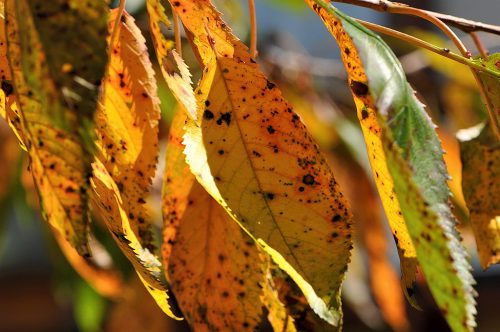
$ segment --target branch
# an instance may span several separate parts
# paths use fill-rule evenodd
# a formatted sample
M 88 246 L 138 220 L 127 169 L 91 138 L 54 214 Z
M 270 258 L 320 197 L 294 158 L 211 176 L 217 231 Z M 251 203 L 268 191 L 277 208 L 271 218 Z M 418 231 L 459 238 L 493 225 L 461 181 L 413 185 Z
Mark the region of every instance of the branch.
M 425 41 L 407 34 L 382 26 L 372 23 L 357 19 L 356 20 L 360 23 L 366 27 L 374 31 L 382 33 L 402 40 L 414 45 L 418 47 L 424 48 L 428 50 L 455 61 L 468 66 L 476 70 L 487 73 L 492 76 L 496 77 L 500 79 L 500 73 L 490 69 L 482 66 L 474 61 L 468 58 L 464 57 L 452 52 L 446 48 L 441 48 L 434 45 Z
M 250 19 L 250 28 L 251 26 L 250 35 L 250 49 L 251 57 L 255 59 L 257 56 L 257 30 L 256 13 L 254 0 L 248 0 L 249 11 Z
M 424 12 L 441 20 L 449 25 L 468 33 L 476 31 L 482 31 L 500 35 L 500 26 L 493 25 L 474 21 L 450 15 L 430 11 L 422 10 Z M 341 3 L 345 3 L 364 7 L 383 12 L 391 12 L 391 8 L 398 7 L 409 7 L 403 4 L 395 3 L 383 0 L 332 0 Z

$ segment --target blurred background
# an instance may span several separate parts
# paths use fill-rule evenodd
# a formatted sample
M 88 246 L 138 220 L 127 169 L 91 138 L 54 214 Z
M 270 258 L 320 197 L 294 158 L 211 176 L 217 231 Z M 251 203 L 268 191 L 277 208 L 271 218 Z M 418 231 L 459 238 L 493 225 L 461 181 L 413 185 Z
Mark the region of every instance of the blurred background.
M 109 254 L 103 251 L 101 259 L 111 261 L 121 272 L 127 286 L 119 296 L 101 296 L 76 273 L 60 250 L 50 231 L 40 218 L 36 193 L 27 166 L 26 158 L 4 122 L 0 122 L 0 331 L 187 331 L 185 324 L 174 322 L 162 314 L 137 280 L 128 263 L 117 250 L 112 240 L 97 221 L 94 226 L 95 236 L 108 248 Z M 299 0 L 256 0 L 259 60 L 264 69 L 277 84 L 313 133 L 323 150 L 327 152 L 340 182 L 356 178 L 357 172 L 363 173 L 360 190 L 373 196 L 368 163 L 351 96 L 335 42 L 319 19 Z M 478 292 L 478 331 L 498 331 L 500 324 L 496 306 L 500 300 L 500 267 L 496 266 L 484 271 L 479 267 L 474 239 L 468 225 L 467 211 L 460 188 L 460 162 L 455 134 L 482 121 L 486 116 L 472 77 L 467 68 L 398 40 L 384 37 L 400 59 L 411 83 L 427 106 L 430 114 L 439 127 L 439 133 L 447 152 L 446 161 L 453 178 L 449 185 L 454 195 L 453 203 L 466 245 L 471 255 Z M 388 331 L 401 325 L 401 313 L 383 314 L 379 308 L 390 308 L 391 304 L 383 303 L 383 297 L 401 299 L 401 291 L 383 283 L 381 276 L 376 274 L 376 260 L 387 261 L 399 277 L 399 264 L 396 250 L 379 206 L 375 203 L 374 208 L 364 212 L 362 207 L 353 207 L 360 220 L 357 225 L 357 241 L 344 288 L 344 331 Z M 378 13 L 368 9 L 339 4 L 339 8 L 351 16 L 407 32 L 438 45 L 454 49 L 433 26 L 424 21 L 404 16 Z M 414 6 L 493 24 L 499 24 L 500 0 L 421 0 L 404 2 Z M 448 327 L 435 308 L 424 282 L 420 280 L 417 290 L 417 298 L 423 310 L 416 310 L 403 301 L 411 331 L 447 331 Z M 247 42 L 249 27 L 246 0 L 215 0 L 216 4 L 238 37 Z M 165 143 L 175 104 L 158 71 L 157 77 L 163 115 L 161 137 Z M 144 0 L 127 0 L 127 9 L 136 19 L 152 51 Z M 157 227 L 158 244 L 160 240 L 161 219 L 159 201 L 161 184 L 158 176 L 150 200 L 151 215 Z M 490 52 L 500 51 L 500 36 L 478 33 Z M 194 83 L 199 77 L 199 69 L 185 39 L 184 56 L 194 75 Z M 302 329 L 307 331 L 311 313 L 299 308 L 294 314 L 303 321 Z M 469 49 L 476 51 L 469 36 L 462 37 Z M 371 220 L 380 220 L 379 229 L 374 229 Z M 110 282 L 102 288 L 120 287 Z M 382 248 L 382 253 L 375 253 L 373 248 Z M 383 244 L 370 244 L 374 238 Z M 360 193 L 345 194 L 350 198 Z

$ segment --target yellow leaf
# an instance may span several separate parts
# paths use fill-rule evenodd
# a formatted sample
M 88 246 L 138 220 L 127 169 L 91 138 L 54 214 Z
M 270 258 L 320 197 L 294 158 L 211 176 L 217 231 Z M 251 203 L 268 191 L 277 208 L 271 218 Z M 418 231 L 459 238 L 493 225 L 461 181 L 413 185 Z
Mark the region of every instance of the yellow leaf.
M 226 212 L 206 191 L 195 179 L 184 160 L 182 141 L 184 130 L 184 124 L 187 118 L 184 110 L 178 110 L 173 119 L 167 148 L 163 190 L 164 236 L 163 254 L 164 264 L 167 270 L 172 289 L 182 310 L 193 329 L 197 331 L 220 330 L 234 330 L 253 331 L 260 323 L 262 312 L 262 304 L 260 298 L 265 280 L 264 265 L 254 241 L 244 233 Z
M 470 214 L 470 218 L 475 237 L 481 265 L 485 269 L 492 265 L 500 263 L 500 144 L 496 139 L 488 123 L 481 131 L 477 137 L 460 143 L 461 156 L 463 165 L 462 182 L 464 194 Z
M 357 228 L 368 257 L 371 286 L 374 297 L 387 323 L 396 331 L 404 331 L 409 327 L 405 309 L 405 305 L 398 276 L 389 259 L 390 254 L 382 218 L 382 211 L 372 184 L 363 169 L 348 151 L 345 146 L 338 146 L 332 154 L 331 163 L 336 172 L 339 184 L 346 189 L 345 194 L 352 207 L 353 218 L 357 223 Z
M 186 65 L 178 53 L 172 50 L 174 45 L 173 41 L 166 38 L 163 34 L 161 28 L 170 28 L 170 23 L 165 13 L 165 10 L 160 0 L 147 0 L 147 10 L 149 18 L 149 23 L 152 37 L 158 61 L 164 78 L 173 94 L 189 113 L 192 117 L 196 117 L 196 101 L 192 91 L 191 82 L 191 76 Z
M 174 7 L 187 29 L 195 36 L 195 44 L 206 68 L 197 92 L 198 104 L 197 122 L 189 121 L 185 137 L 186 153 L 188 163 L 200 182 L 215 199 L 224 206 L 248 233 L 255 238 L 263 248 L 297 283 L 318 315 L 333 325 L 338 325 L 341 319 L 340 304 L 340 286 L 347 267 L 351 245 L 351 228 L 348 208 L 329 167 L 301 121 L 281 95 L 274 83 L 268 81 L 255 62 L 249 55 L 247 49 L 229 30 L 209 1 L 175 1 Z
M 65 239 L 71 243 L 81 255 L 90 255 L 87 244 L 89 228 L 87 214 L 87 196 L 91 143 L 86 129 L 90 127 L 89 113 L 93 113 L 96 103 L 97 89 L 91 84 L 84 88 L 74 86 L 77 76 L 81 79 L 80 83 L 94 76 L 100 80 L 99 73 L 104 72 L 105 48 L 97 39 L 82 52 L 81 48 L 87 40 L 86 34 L 104 39 L 104 35 L 95 32 L 101 28 L 98 22 L 106 13 L 98 13 L 105 5 L 99 4 L 94 7 L 82 8 L 79 4 L 71 10 L 66 19 L 59 22 L 53 19 L 61 13 L 57 9 L 54 15 L 45 21 L 40 21 L 48 7 L 57 6 L 60 1 L 45 2 L 39 6 L 25 0 L 18 1 L 9 0 L 5 2 L 6 17 L 9 24 L 6 25 L 9 65 L 12 71 L 12 84 L 18 103 L 10 108 L 13 112 L 9 119 L 10 124 L 28 151 L 30 158 L 30 166 L 39 194 L 44 217 Z M 80 9 L 89 14 L 99 14 L 90 16 L 85 28 L 81 28 L 81 23 L 70 20 L 81 14 Z M 62 61 L 75 62 L 75 70 L 70 73 L 58 73 Z M 77 48 L 69 48 L 63 43 L 81 34 L 84 34 Z M 58 41 L 50 40 L 51 46 L 47 47 L 48 40 L 57 25 Z M 91 55 L 82 63 L 82 56 Z M 80 72 L 80 65 L 88 69 Z
M 145 205 L 152 179 L 155 173 L 159 150 L 158 143 L 158 123 L 160 116 L 159 100 L 157 96 L 156 81 L 143 36 L 130 15 L 124 12 L 118 27 L 114 44 L 110 46 L 110 54 L 107 76 L 104 83 L 104 95 L 95 117 L 97 136 L 97 158 L 103 163 L 117 185 L 123 200 L 123 207 L 127 214 L 133 229 L 143 245 L 152 251 L 154 247 L 147 211 Z M 118 11 L 112 9 L 109 21 L 109 30 L 113 29 Z
M 286 307 L 280 300 L 278 292 L 276 289 L 271 273 L 268 273 L 266 280 L 263 286 L 263 294 L 261 295 L 261 299 L 264 304 L 269 312 L 267 317 L 274 331 L 291 332 L 297 331 L 295 326 L 293 317 L 289 315 Z M 270 264 L 267 269 L 270 271 L 271 269 Z
M 124 12 L 120 18 L 117 10 L 112 10 L 109 25 L 112 30 L 115 20 L 119 20 L 116 42 L 111 46 L 108 74 L 105 80 L 103 102 L 96 115 L 98 143 L 98 154 L 93 166 L 94 171 L 92 181 L 94 192 L 91 197 L 94 203 L 98 207 L 107 226 L 122 251 L 131 262 L 144 285 L 164 312 L 172 318 L 179 319 L 172 311 L 168 302 L 167 287 L 161 280 L 163 270 L 160 262 L 154 253 L 148 228 L 150 224 L 147 219 L 146 211 L 143 205 L 156 168 L 158 149 L 158 130 L 159 108 L 153 71 L 148 58 L 145 41 L 131 16 Z
M 162 271 L 162 267 L 160 262 L 154 254 L 142 245 L 132 229 L 130 221 L 124 207 L 122 198 L 116 184 L 102 163 L 97 159 L 93 164 L 93 175 L 91 182 L 94 191 L 91 196 L 94 205 L 98 207 L 101 215 L 108 228 L 119 247 L 132 264 L 144 285 L 160 307 L 167 315 L 175 319 L 180 319 L 172 311 L 168 302 L 169 298 L 166 285 L 161 281 Z

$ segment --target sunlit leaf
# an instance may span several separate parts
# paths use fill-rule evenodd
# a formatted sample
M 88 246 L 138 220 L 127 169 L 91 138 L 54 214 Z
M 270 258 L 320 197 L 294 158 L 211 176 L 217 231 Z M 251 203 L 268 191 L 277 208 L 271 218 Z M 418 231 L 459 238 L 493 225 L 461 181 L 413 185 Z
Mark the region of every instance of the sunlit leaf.
M 197 37 L 194 41 L 206 68 L 196 94 L 198 99 L 198 116 L 189 122 L 185 139 L 187 160 L 198 179 L 212 196 L 226 208 L 241 225 L 251 234 L 282 269 L 289 273 L 302 290 L 313 308 L 321 317 L 334 325 L 338 325 L 341 319 L 340 302 L 340 286 L 347 267 L 351 245 L 350 213 L 329 167 L 299 118 L 284 99 L 275 84 L 267 80 L 254 60 L 250 58 L 247 48 L 231 33 L 209 1 L 171 1 L 187 29 Z
M 187 117 L 184 111 L 179 110 L 174 117 L 171 127 L 169 142 L 167 146 L 163 193 L 164 233 L 164 243 L 163 256 L 172 289 L 182 310 L 194 330 L 234 330 L 253 331 L 260 323 L 262 312 L 261 294 L 265 281 L 265 268 L 256 245 L 196 180 L 187 166 L 183 152 L 182 138 Z
M 448 178 L 442 156 L 442 149 L 433 124 L 407 82 L 403 71 L 395 56 L 382 39 L 322 0 L 307 0 L 312 9 L 320 16 L 339 44 L 358 112 L 375 178 L 384 206 L 399 247 L 404 249 L 403 264 L 408 251 L 414 250 L 421 266 L 432 294 L 452 329 L 456 331 L 470 331 L 475 324 L 474 315 L 476 311 L 469 264 L 455 229 L 455 220 L 448 205 L 449 191 L 446 182 Z M 401 235 L 405 235 L 403 244 Z
M 94 171 L 92 181 L 94 191 L 91 197 L 115 240 L 126 257 L 130 260 L 141 280 L 163 311 L 171 317 L 177 318 L 170 308 L 166 285 L 161 281 L 162 271 L 161 263 L 152 250 L 151 238 L 144 234 L 149 224 L 143 204 L 156 168 L 158 149 L 158 128 L 159 108 L 154 77 L 143 38 L 135 24 L 133 18 L 124 11 L 120 18 L 117 10 L 113 10 L 110 16 L 109 29 L 113 29 L 115 20 L 119 20 L 117 36 L 111 47 L 108 75 L 106 79 L 102 104 L 96 116 L 99 152 L 93 166 Z
M 124 12 L 118 27 L 114 43 L 111 47 L 108 72 L 104 85 L 104 95 L 96 116 L 97 143 L 98 149 L 97 156 L 103 163 L 117 185 L 123 200 L 123 207 L 127 213 L 134 231 L 144 246 L 151 250 L 154 248 L 149 219 L 145 206 L 151 180 L 155 173 L 159 150 L 158 143 L 158 121 L 160 117 L 159 101 L 157 94 L 156 82 L 144 39 L 134 20 L 128 13 Z M 118 11 L 113 9 L 110 16 L 109 25 L 110 32 L 113 28 Z
M 160 0 L 147 0 L 147 10 L 149 18 L 149 24 L 157 58 L 164 78 L 173 94 L 191 115 L 192 117 L 196 117 L 196 101 L 192 92 L 191 81 L 191 75 L 186 65 L 178 53 L 172 50 L 174 46 L 173 41 L 165 37 L 161 29 L 171 28 L 170 23 L 166 15 L 165 10 Z
M 123 202 L 118 187 L 102 163 L 97 159 L 93 164 L 93 176 L 91 180 L 92 187 L 94 191 L 91 198 L 95 206 L 99 208 L 100 213 L 103 218 L 105 223 L 116 242 L 124 254 L 134 266 L 135 270 L 149 292 L 163 311 L 172 318 L 179 319 L 172 311 L 169 302 L 169 298 L 166 286 L 161 280 L 162 272 L 162 265 L 158 258 L 150 251 L 142 245 L 132 229 L 130 220 L 124 208 Z
M 85 3 L 78 1 L 19 1 L 7 0 L 5 8 L 8 22 L 6 26 L 10 68 L 12 72 L 12 84 L 20 111 L 12 121 L 18 122 L 19 136 L 27 148 L 31 161 L 30 165 L 40 197 L 44 218 L 56 229 L 83 255 L 88 255 L 87 191 L 91 157 L 89 152 L 92 148 L 91 133 L 92 115 L 95 109 L 98 90 L 96 86 L 103 76 L 106 58 L 105 42 L 107 6 L 104 1 L 93 0 Z

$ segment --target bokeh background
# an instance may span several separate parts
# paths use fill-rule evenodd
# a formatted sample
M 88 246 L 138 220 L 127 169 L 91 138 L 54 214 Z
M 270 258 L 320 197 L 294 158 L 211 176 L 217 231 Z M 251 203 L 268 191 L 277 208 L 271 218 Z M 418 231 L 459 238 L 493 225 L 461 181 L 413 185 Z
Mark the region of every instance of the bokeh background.
M 82 280 L 66 261 L 47 227 L 40 218 L 36 194 L 27 167 L 26 160 L 4 122 L 0 124 L 0 331 L 185 331 L 187 326 L 168 319 L 162 314 L 137 281 L 128 264 L 102 229 L 95 227 L 99 239 L 110 248 L 112 258 L 128 280 L 128 288 L 120 299 L 109 300 L 101 296 Z M 367 161 L 350 94 L 336 44 L 318 18 L 299 0 L 256 0 L 257 12 L 259 61 L 295 106 L 316 119 L 307 124 L 317 133 L 317 139 L 324 149 L 334 146 L 338 140 L 344 140 L 355 153 L 360 164 L 366 166 Z M 409 80 L 429 107 L 430 114 L 440 126 L 440 133 L 447 151 L 450 171 L 458 182 L 460 166 L 454 136 L 460 130 L 478 124 L 485 116 L 474 83 L 466 68 L 417 49 L 400 41 L 384 37 L 400 58 Z M 366 262 L 367 258 L 361 245 L 356 247 L 344 289 L 345 331 L 390 331 L 373 298 L 369 283 L 370 275 Z M 468 227 L 467 214 L 456 183 L 451 184 L 455 194 L 454 205 L 464 233 L 464 243 L 471 253 L 478 294 L 478 331 L 500 331 L 498 308 L 500 301 L 500 267 L 491 267 L 487 272 L 481 269 L 477 259 L 474 240 Z M 405 2 L 414 6 L 499 25 L 500 0 L 421 0 Z M 405 31 L 437 44 L 453 49 L 431 25 L 419 19 L 375 12 L 368 9 L 339 4 L 339 8 L 354 17 Z M 418 311 L 408 306 L 407 311 L 412 331 L 448 331 L 447 325 L 436 311 L 423 282 L 418 289 L 418 297 L 424 310 Z M 242 40 L 247 41 L 249 28 L 246 0 L 217 0 L 216 3 L 235 32 Z M 175 103 L 162 81 L 161 75 L 157 75 L 163 115 L 161 135 L 165 140 Z M 144 0 L 127 0 L 127 10 L 133 14 L 147 39 L 151 50 Z M 161 223 L 159 202 L 160 184 L 157 179 L 150 201 L 151 212 L 159 234 Z M 500 36 L 479 33 L 490 52 L 500 51 Z M 194 82 L 198 77 L 196 63 L 185 42 L 185 58 L 194 73 Z M 396 251 L 388 232 L 390 260 L 395 269 L 399 269 Z M 463 36 L 466 46 L 475 50 L 469 36 Z

